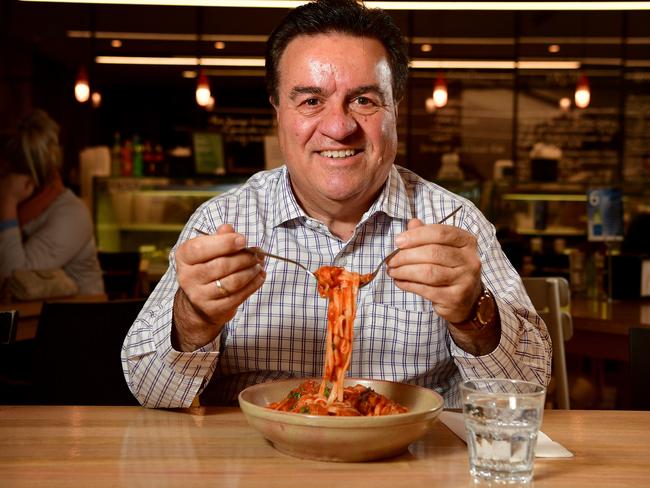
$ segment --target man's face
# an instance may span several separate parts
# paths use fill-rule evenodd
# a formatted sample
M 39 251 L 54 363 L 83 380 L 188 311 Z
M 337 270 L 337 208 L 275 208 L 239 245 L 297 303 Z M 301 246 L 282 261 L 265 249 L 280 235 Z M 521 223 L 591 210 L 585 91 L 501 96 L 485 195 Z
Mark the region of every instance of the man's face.
M 356 37 L 338 33 L 300 36 L 291 41 L 280 59 L 277 114 L 279 140 L 290 174 L 294 192 L 307 212 L 333 214 L 343 205 L 359 205 L 365 212 L 385 181 L 396 156 L 397 144 L 396 122 L 397 110 L 392 91 L 392 75 L 384 47 L 375 39 Z

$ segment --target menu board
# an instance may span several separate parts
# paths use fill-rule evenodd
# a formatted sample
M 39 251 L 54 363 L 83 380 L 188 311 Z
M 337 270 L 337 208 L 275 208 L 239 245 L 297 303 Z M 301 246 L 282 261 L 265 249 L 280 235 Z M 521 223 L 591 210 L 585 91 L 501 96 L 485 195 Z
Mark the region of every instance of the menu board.
M 447 105 L 430 113 L 425 110 L 424 106 L 412 106 L 412 126 L 410 130 L 408 163 L 410 168 L 426 178 L 435 179 L 440 168 L 443 155 L 450 153 L 459 154 L 459 164 L 465 180 L 488 179 L 492 178 L 495 160 L 510 159 L 512 132 L 512 91 L 504 89 L 466 89 L 454 96 L 450 96 Z M 424 100 L 429 94 L 430 87 L 424 87 L 410 95 L 417 101 Z
M 626 102 L 625 135 L 626 133 L 624 153 L 625 162 L 623 170 L 625 180 L 630 181 L 636 181 L 640 178 L 646 178 L 650 173 L 650 94 L 633 93 L 628 95 Z M 646 82 L 646 88 L 650 93 L 650 82 Z
M 594 188 L 587 191 L 588 240 L 593 241 L 603 241 L 622 240 L 624 235 L 623 224 L 623 198 L 622 191 L 617 188 Z
M 227 171 L 231 173 L 245 173 L 264 169 L 265 156 L 264 149 L 264 138 L 274 132 L 275 117 L 272 112 L 260 111 L 251 111 L 251 113 L 241 112 L 213 114 L 208 121 L 212 130 L 222 135 L 224 144 L 224 155 Z
M 222 135 L 217 133 L 203 132 L 195 132 L 192 134 L 193 144 L 193 149 L 195 165 L 195 170 L 197 174 L 213 174 L 217 175 L 225 173 L 225 169 L 223 143 Z
M 514 109 L 513 79 L 490 79 L 491 86 L 479 79 L 457 77 L 449 81 L 449 97 L 447 106 L 427 112 L 424 102 L 431 94 L 431 80 L 416 79 L 406 101 L 409 118 L 401 128 L 407 136 L 404 164 L 426 178 L 436 179 L 444 153 L 457 153 L 466 179 L 492 179 L 495 161 L 515 159 L 516 178 L 521 181 L 534 180 L 531 168 L 531 150 L 538 144 L 556 147 L 562 152 L 552 181 L 592 181 L 605 182 L 620 179 L 621 173 L 626 181 L 637 181 L 650 175 L 650 77 L 643 73 L 637 74 L 641 79 L 628 80 L 624 107 L 621 107 L 618 72 L 595 80 L 591 105 L 585 109 L 561 109 L 558 102 L 563 96 L 572 99 L 573 73 L 566 75 L 558 81 L 555 77 L 528 76 L 522 81 L 517 94 L 516 115 Z M 516 140 L 513 154 L 513 136 Z
M 562 151 L 562 156 L 558 163 L 557 181 L 567 181 L 571 179 L 592 179 L 606 181 L 616 178 L 619 155 L 620 128 L 618 110 L 614 107 L 598 107 L 580 111 L 562 112 L 554 108 L 545 113 L 541 111 L 520 114 L 517 147 L 518 175 L 521 180 L 530 179 L 531 172 L 529 152 L 537 142 L 555 146 Z

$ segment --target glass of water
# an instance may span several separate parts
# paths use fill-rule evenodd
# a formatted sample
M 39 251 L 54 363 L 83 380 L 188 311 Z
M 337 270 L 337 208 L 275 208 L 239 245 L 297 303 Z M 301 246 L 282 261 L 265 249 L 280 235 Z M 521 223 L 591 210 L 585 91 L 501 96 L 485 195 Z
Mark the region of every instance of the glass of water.
M 546 389 L 537 383 L 506 379 L 475 379 L 462 382 L 460 389 L 469 455 L 470 472 L 476 481 L 481 480 L 498 483 L 529 483 L 532 479 L 536 443 L 538 433 L 542 420 Z

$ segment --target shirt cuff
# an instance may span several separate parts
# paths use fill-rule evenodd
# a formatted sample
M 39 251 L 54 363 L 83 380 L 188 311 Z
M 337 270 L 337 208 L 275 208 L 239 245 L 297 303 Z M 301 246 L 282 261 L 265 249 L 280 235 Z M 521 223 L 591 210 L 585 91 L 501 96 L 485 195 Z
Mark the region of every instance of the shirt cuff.
M 501 335 L 498 346 L 490 353 L 480 356 L 475 356 L 467 352 L 461 348 L 451 339 L 451 345 L 450 350 L 452 355 L 460 368 L 467 373 L 471 372 L 473 374 L 466 376 L 479 377 L 486 377 L 501 375 L 508 375 L 509 370 L 508 366 L 511 362 L 517 351 L 519 321 L 514 313 L 508 305 L 495 297 L 501 325 Z
M 169 304 L 163 304 L 162 309 L 164 313 L 156 319 L 153 325 L 153 338 L 156 348 L 164 362 L 176 373 L 186 376 L 203 378 L 212 374 L 214 370 L 214 365 L 218 359 L 219 355 L 220 333 L 211 342 L 192 352 L 183 352 L 175 350 L 171 344 L 171 340 L 173 309 L 173 297 L 171 297 Z

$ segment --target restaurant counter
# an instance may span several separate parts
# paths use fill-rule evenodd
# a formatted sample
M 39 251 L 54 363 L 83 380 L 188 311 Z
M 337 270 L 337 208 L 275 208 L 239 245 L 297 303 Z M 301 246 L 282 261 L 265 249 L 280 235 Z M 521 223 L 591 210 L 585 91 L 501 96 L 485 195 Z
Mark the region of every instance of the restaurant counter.
M 395 458 L 365 463 L 329 463 L 298 459 L 279 453 L 250 426 L 239 408 L 193 408 L 178 410 L 155 410 L 138 407 L 0 406 L 0 487 L 121 487 L 140 486 L 200 488 L 211 486 L 281 488 L 292 486 L 317 487 L 449 487 L 470 486 L 466 444 L 438 421 L 424 438 L 410 445 L 408 452 Z M 550 459 L 537 458 L 535 464 L 534 487 L 630 487 L 647 486 L 650 474 L 647 454 L 650 450 L 650 412 L 616 411 L 578 411 L 548 410 L 544 412 L 543 431 L 574 453 L 574 458 Z

